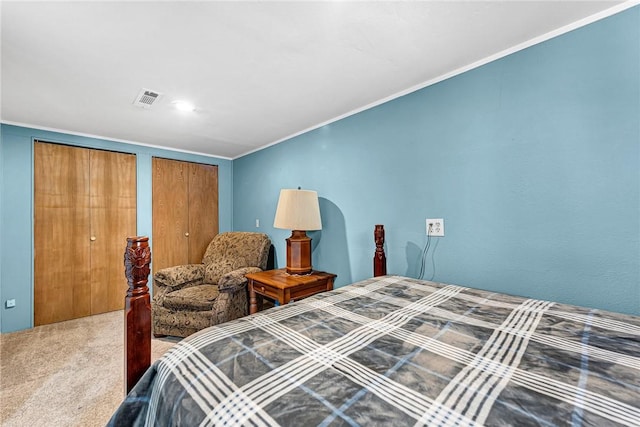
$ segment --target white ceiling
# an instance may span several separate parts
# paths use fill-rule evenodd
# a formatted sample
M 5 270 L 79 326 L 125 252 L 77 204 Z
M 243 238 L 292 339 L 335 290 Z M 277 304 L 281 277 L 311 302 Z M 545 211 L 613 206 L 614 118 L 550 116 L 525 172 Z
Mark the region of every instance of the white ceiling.
M 409 92 L 509 52 L 628 7 L 638 1 L 513 1 L 329 2 L 193 2 L 189 1 L 121 2 L 27 2 L 1 1 L 1 118 L 3 122 L 177 149 L 230 158 L 234 158 Z M 152 109 L 142 109 L 131 104 L 142 87 L 164 93 Z M 172 102 L 179 99 L 191 101 L 198 108 L 192 113 L 178 112 Z

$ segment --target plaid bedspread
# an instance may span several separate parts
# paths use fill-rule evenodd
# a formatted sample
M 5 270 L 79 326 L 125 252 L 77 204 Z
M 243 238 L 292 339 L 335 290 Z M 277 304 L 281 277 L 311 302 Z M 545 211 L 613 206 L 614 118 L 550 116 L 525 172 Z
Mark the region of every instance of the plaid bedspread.
M 640 318 L 626 315 L 395 276 L 370 279 L 202 331 L 178 343 L 150 368 L 110 420 L 110 425 L 170 425 L 191 426 L 268 425 L 303 426 L 328 425 L 394 426 L 409 425 L 519 425 L 640 426 Z

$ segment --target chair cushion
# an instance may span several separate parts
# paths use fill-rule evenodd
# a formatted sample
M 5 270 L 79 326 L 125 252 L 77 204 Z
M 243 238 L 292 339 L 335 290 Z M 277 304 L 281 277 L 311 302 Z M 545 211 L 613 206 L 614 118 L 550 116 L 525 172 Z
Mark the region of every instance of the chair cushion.
M 222 276 L 225 274 L 247 266 L 247 263 L 244 257 L 240 256 L 234 256 L 236 257 L 221 258 L 209 264 L 205 265 L 204 280 L 204 284 L 218 284 Z
M 219 291 L 217 285 L 199 285 L 181 289 L 176 291 L 170 292 L 166 294 L 163 305 L 167 308 L 174 310 L 182 310 L 201 311 L 212 310 L 215 300 L 219 296 Z

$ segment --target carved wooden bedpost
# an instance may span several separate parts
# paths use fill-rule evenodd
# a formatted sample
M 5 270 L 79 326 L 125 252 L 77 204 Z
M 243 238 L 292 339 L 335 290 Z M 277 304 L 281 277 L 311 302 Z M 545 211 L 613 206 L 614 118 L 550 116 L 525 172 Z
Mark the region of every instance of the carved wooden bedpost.
M 375 226 L 374 233 L 374 237 L 376 248 L 374 258 L 374 277 L 386 275 L 386 257 L 383 246 L 385 239 L 385 235 L 384 226 L 379 224 Z
M 147 284 L 150 271 L 151 253 L 148 243 L 148 237 L 127 237 L 127 245 L 124 255 L 125 275 L 129 286 L 125 300 L 125 366 L 126 394 L 130 391 L 150 365 L 151 357 L 151 312 L 149 291 Z

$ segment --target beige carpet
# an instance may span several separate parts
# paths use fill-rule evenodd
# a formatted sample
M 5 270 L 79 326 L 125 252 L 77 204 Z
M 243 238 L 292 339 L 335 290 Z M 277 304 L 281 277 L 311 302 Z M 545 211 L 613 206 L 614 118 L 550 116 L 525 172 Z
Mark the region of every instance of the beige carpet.
M 39 327 L 24 331 L 0 335 L 0 426 L 36 426 L 104 426 L 124 397 L 124 311 L 113 312 Z M 152 339 L 152 362 L 177 342 L 178 338 Z

